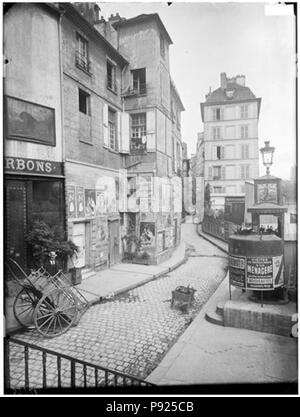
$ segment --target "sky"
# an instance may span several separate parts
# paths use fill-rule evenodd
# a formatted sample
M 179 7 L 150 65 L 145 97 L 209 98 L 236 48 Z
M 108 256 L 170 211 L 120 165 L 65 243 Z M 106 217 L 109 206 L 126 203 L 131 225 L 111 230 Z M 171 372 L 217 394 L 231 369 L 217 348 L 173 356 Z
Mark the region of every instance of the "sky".
M 246 75 L 246 84 L 256 96 L 262 98 L 262 103 L 259 124 L 259 147 L 264 146 L 264 141 L 269 140 L 271 145 L 275 146 L 274 163 L 271 169 L 271 174 L 289 180 L 292 166 L 296 164 L 296 109 L 295 20 L 295 16 L 270 16 L 265 13 L 265 3 L 253 3 L 173 2 L 170 6 L 165 2 L 100 2 L 101 14 L 106 18 L 117 12 L 123 17 L 128 18 L 144 13 L 158 13 L 173 41 L 170 47 L 170 72 L 186 109 L 182 114 L 182 140 L 187 143 L 189 156 L 196 151 L 197 132 L 203 131 L 199 104 L 204 101 L 210 87 L 214 90 L 220 87 L 220 73 L 225 72 L 230 77 L 240 74 Z M 264 175 L 266 169 L 262 166 L 260 157 L 260 175 Z

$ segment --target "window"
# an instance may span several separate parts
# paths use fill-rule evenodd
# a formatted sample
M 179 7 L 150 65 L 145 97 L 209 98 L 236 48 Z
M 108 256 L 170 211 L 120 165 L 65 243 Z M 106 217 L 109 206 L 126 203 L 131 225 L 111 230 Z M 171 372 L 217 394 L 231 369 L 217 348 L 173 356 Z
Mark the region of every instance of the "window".
M 213 169 L 213 180 L 220 180 L 221 178 L 221 166 L 214 166 Z
M 244 119 L 248 118 L 248 105 L 242 105 L 240 108 L 241 114 L 241 118 Z
M 132 153 L 136 153 L 137 154 L 146 152 L 146 113 L 139 113 L 131 115 L 131 144 L 130 148 Z
M 220 160 L 220 159 L 224 159 L 224 147 L 222 146 L 217 146 L 216 149 L 216 158 Z
M 242 144 L 241 147 L 241 159 L 248 159 L 249 157 L 249 144 Z
M 113 91 L 116 92 L 117 88 L 116 87 L 116 66 L 112 63 L 109 61 L 107 61 L 107 88 L 108 88 Z
M 250 166 L 246 164 L 242 164 L 244 165 L 241 165 L 241 179 L 249 179 L 250 177 Z
M 213 187 L 213 193 L 222 193 L 223 191 L 222 187 L 220 186 L 216 187 Z
M 213 111 L 213 120 L 221 120 L 221 108 L 214 108 Z
M 146 70 L 147 69 L 144 68 L 140 69 L 132 70 L 133 82 L 133 90 L 138 94 L 146 94 Z
M 75 63 L 76 61 L 76 66 L 86 71 L 89 71 L 88 49 L 88 41 L 80 35 L 77 32 L 77 43 L 76 58 Z
M 114 150 L 118 150 L 117 136 L 116 121 L 116 112 L 110 109 L 108 109 L 108 120 L 109 140 L 109 147 Z
M 295 213 L 290 213 L 290 223 L 293 224 L 297 223 L 297 214 Z
M 246 139 L 244 138 L 248 138 L 248 125 L 242 125 L 241 128 L 241 138 Z
M 213 139 L 216 140 L 221 138 L 220 131 L 220 127 L 213 127 Z
M 90 114 L 90 95 L 88 94 L 84 91 L 80 89 L 79 90 L 79 110 L 80 112 L 85 114 L 88 115 Z
M 164 39 L 162 35 L 160 35 L 160 51 L 162 58 L 165 58 L 165 44 Z

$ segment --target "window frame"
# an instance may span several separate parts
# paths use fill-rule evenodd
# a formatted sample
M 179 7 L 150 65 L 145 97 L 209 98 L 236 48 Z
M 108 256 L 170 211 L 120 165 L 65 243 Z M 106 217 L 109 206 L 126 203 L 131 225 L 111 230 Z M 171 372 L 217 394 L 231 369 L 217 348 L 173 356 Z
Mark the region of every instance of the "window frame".
M 144 68 L 140 68 L 131 70 L 132 78 L 132 90 L 138 95 L 146 95 L 147 93 L 146 73 L 146 67 L 142 67 Z M 144 82 L 141 82 L 141 78 L 144 78 Z M 135 76 L 137 76 L 136 80 Z
M 88 73 L 90 73 L 89 49 L 89 42 L 81 33 L 77 32 L 76 33 L 76 42 L 77 42 L 76 46 L 75 63 L 78 68 Z M 85 49 L 84 54 L 81 49 L 80 45 L 85 45 Z
M 134 113 L 130 115 L 130 153 L 134 154 L 134 153 L 138 154 L 147 152 L 147 140 L 145 144 L 142 144 L 142 137 L 147 135 L 147 114 L 146 112 L 142 112 L 140 113 Z M 134 140 L 139 141 L 141 142 L 140 145 L 144 145 L 145 146 L 140 146 L 140 149 L 136 147 L 136 145 L 133 146 Z M 134 118 L 138 119 L 138 122 L 134 123 Z M 144 120 L 141 122 L 138 118 L 143 118 Z
M 107 59 L 106 62 L 106 88 L 115 93 L 117 93 L 117 65 L 109 59 Z M 111 69 L 112 74 L 110 75 L 108 74 L 109 70 L 109 66 Z
M 108 141 L 109 139 L 108 148 L 111 150 L 118 152 L 118 137 L 117 128 L 118 130 L 117 121 L 117 111 L 109 107 L 108 108 Z M 113 134 L 113 147 L 112 144 L 112 132 Z M 113 121 L 110 117 L 111 114 L 112 116 L 114 120 Z
M 78 105 L 79 103 L 78 110 L 79 112 L 86 115 L 86 116 L 90 116 L 91 114 L 91 104 L 90 99 L 91 101 L 91 95 L 84 90 L 79 87 L 78 88 Z M 80 110 L 80 94 L 84 95 L 86 100 L 86 105 L 85 103 L 86 108 L 86 112 Z

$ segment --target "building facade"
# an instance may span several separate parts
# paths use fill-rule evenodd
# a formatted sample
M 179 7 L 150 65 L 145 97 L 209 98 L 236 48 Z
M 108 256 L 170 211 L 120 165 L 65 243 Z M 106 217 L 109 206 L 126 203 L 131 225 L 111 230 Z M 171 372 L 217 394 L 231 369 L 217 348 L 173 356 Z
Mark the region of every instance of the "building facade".
M 63 233 L 65 229 L 63 152 L 62 137 L 63 130 L 59 36 L 60 11 L 48 4 L 20 3 L 6 8 L 4 18 L 4 83 L 4 149 L 5 251 L 6 256 L 15 258 L 24 267 L 31 265 L 25 242 L 25 235 L 35 220 L 41 220 L 60 228 Z
M 205 102 L 201 103 L 201 114 L 204 125 L 204 185 L 210 183 L 212 196 L 219 199 L 220 195 L 226 196 L 245 195 L 245 180 L 258 177 L 259 173 L 258 123 L 260 110 L 261 99 L 256 97 L 245 84 L 245 75 L 239 75 L 228 79 L 225 73 L 221 73 L 221 84 L 219 88 L 207 94 Z

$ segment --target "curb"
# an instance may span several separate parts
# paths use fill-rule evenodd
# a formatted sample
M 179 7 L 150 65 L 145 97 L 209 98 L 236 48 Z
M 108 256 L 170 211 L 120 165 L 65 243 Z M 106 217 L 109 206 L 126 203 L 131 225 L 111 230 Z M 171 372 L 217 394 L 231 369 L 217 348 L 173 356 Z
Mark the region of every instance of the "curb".
M 208 238 L 206 235 L 202 234 L 202 232 L 199 232 L 198 227 L 197 230 L 197 234 L 205 240 L 207 241 L 225 253 L 228 254 L 228 250 L 224 249 L 224 248 Z
M 114 292 L 114 296 L 112 298 L 121 294 L 139 287 L 149 282 L 162 277 L 172 271 L 176 269 L 187 261 L 188 257 L 184 255 L 184 258 L 171 267 L 168 267 L 163 271 L 150 277 L 148 277 L 144 280 L 138 283 L 130 285 L 124 288 L 118 290 Z M 90 306 L 92 306 L 109 299 L 105 297 L 107 296 L 98 296 L 98 297 L 91 301 L 89 302 Z

